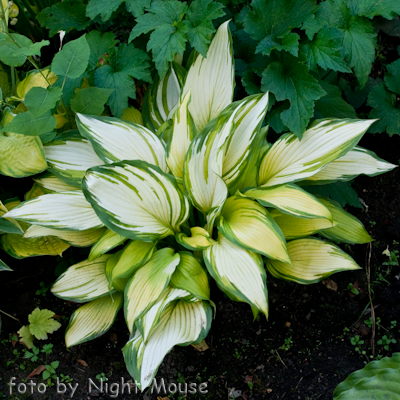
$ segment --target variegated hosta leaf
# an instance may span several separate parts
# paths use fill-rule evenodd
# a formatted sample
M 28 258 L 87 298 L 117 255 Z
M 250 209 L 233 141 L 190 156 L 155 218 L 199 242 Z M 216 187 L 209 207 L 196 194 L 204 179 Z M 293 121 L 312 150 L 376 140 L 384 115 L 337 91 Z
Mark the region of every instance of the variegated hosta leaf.
M 275 186 L 281 184 L 303 180 L 319 172 L 324 166 L 338 158 L 343 156 L 355 146 L 370 126 L 376 120 L 344 120 L 327 119 L 316 121 L 304 134 L 301 141 L 294 134 L 290 133 L 282 136 L 277 140 L 264 157 L 261 164 L 259 172 L 259 186 Z
M 115 320 L 117 314 L 123 303 L 123 294 L 118 292 L 111 295 L 105 296 L 92 301 L 78 308 L 72 315 L 65 334 L 65 340 L 67 348 L 92 340 L 106 333 L 111 327 Z
M 163 172 L 168 172 L 168 168 L 166 164 L 166 154 L 164 144 L 155 134 L 143 126 L 121 120 L 116 118 L 106 117 L 89 116 L 81 114 L 77 114 L 76 120 L 79 131 L 85 138 L 89 139 L 95 151 L 102 160 L 106 163 L 112 163 L 124 160 L 141 160 L 160 167 Z
M 68 184 L 58 178 L 53 174 L 47 173 L 40 178 L 33 179 L 42 189 L 45 194 L 69 191 L 73 191 L 80 190 L 76 187 Z
M 94 166 L 105 164 L 96 154 L 89 140 L 80 136 L 79 131 L 70 131 L 57 136 L 54 141 L 48 143 L 43 147 L 46 155 L 46 159 L 49 165 L 49 171 L 53 173 L 58 178 L 66 183 L 80 189 L 83 176 L 88 169 Z
M 233 194 L 237 183 L 247 166 L 248 162 L 253 161 L 249 158 L 252 143 L 255 139 L 263 121 L 267 110 L 269 94 L 267 93 L 262 95 L 256 95 L 247 97 L 244 101 L 235 103 L 229 107 L 234 107 L 237 103 L 239 108 L 234 120 L 234 129 L 225 149 L 223 165 L 223 179 L 227 185 L 231 194 Z
M 48 236 L 52 237 L 56 237 L 69 244 L 70 245 L 78 247 L 85 247 L 90 246 L 97 242 L 104 232 L 105 232 L 106 228 L 95 228 L 82 231 L 67 231 L 43 227 L 38 225 L 31 225 L 25 233 L 23 238 L 38 238 Z
M 8 233 L 0 236 L 0 246 L 6 253 L 15 258 L 20 259 L 30 257 L 46 255 L 55 256 L 61 256 L 64 251 L 70 247 L 66 242 L 54 237 L 43 237 L 31 239 L 27 239 L 19 234 L 12 234 Z
M 22 228 L 18 223 L 18 222 L 11 218 L 1 218 L 4 215 L 8 212 L 8 209 L 4 206 L 2 202 L 0 201 L 0 234 L 5 233 L 7 233 L 24 234 L 24 230 Z
M 244 196 L 254 199 L 264 206 L 276 208 L 282 212 L 291 215 L 302 218 L 326 218 L 332 221 L 332 216 L 329 210 L 316 198 L 296 185 L 292 184 L 285 184 L 280 186 L 270 187 L 260 187 L 252 188 L 244 192 Z
M 230 21 L 227 21 L 220 25 L 209 47 L 206 59 L 200 53 L 194 62 L 191 66 L 188 72 L 182 93 L 187 93 L 190 89 L 192 98 L 189 108 L 198 132 L 202 130 L 207 123 L 219 115 L 232 101 L 234 86 L 234 67 L 232 41 L 228 25 Z
M 36 183 L 34 183 L 31 189 L 26 193 L 25 194 L 24 198 L 26 201 L 29 200 L 34 199 L 45 194 L 45 193 L 40 186 Z
M 393 395 L 398 394 L 400 399 L 400 353 L 393 353 L 392 357 L 386 357 L 379 360 L 373 361 L 368 364 L 362 369 L 356 371 L 349 375 L 346 379 L 337 386 L 334 392 L 334 400 L 352 400 L 353 398 L 365 400 L 372 399 L 372 397 L 382 399 L 386 394 L 388 399 L 398 399 Z M 397 385 L 392 386 L 391 378 L 395 378 Z M 390 386 L 394 387 L 397 391 L 390 392 Z M 387 393 L 383 392 L 387 389 Z
M 126 237 L 137 240 L 150 241 L 156 241 L 180 231 L 180 226 L 188 217 L 188 202 L 179 189 L 173 177 L 162 172 L 158 167 L 150 165 L 142 161 L 126 161 L 120 163 L 92 168 L 87 173 L 82 183 L 85 195 L 105 225 L 110 229 Z
M 190 303 L 181 300 L 177 302 L 170 303 L 161 316 L 159 324 L 151 333 L 145 344 L 139 330 L 137 330 L 135 336 L 124 346 L 123 351 L 125 361 L 128 371 L 134 379 L 139 388 L 143 391 L 151 383 L 157 372 L 159 366 L 167 353 L 176 345 L 186 346 L 192 343 L 197 343 L 204 339 L 207 335 L 211 325 L 212 315 L 211 307 L 204 301 L 200 302 Z
M 82 192 L 78 191 L 65 192 L 44 195 L 35 199 L 23 202 L 17 207 L 5 214 L 5 217 L 9 217 L 29 223 L 55 229 L 77 231 L 86 230 L 92 228 L 99 228 L 104 226 L 85 197 Z
M 170 285 L 176 288 L 185 290 L 189 292 L 198 299 L 210 300 L 210 288 L 206 272 L 200 264 L 192 254 L 193 253 L 179 251 L 180 261 L 175 271 L 171 276 Z
M 333 222 L 326 218 L 316 218 L 310 219 L 302 218 L 298 218 L 291 215 L 283 214 L 274 210 L 270 213 L 281 230 L 285 238 L 288 240 L 299 238 L 302 238 L 332 227 L 335 226 L 335 222 Z
M 206 249 L 216 243 L 210 236 L 210 234 L 204 229 L 200 227 L 192 227 L 190 229 L 191 233 L 191 237 L 189 237 L 184 233 L 180 233 L 176 235 L 177 242 L 187 249 L 194 251 Z
M 136 320 L 149 310 L 152 305 L 156 303 L 159 297 L 168 284 L 173 273 L 179 263 L 180 258 L 179 254 L 175 253 L 173 249 L 169 248 L 165 248 L 155 252 L 149 262 L 148 262 L 136 272 L 128 284 L 125 291 L 125 297 L 124 310 L 126 323 L 131 334 L 133 333 Z
M 12 271 L 10 272 L 14 271 L 9 267 L 1 260 L 0 261 L 0 271 Z
M 180 298 L 185 298 L 185 301 L 191 300 L 193 297 L 188 291 L 180 289 L 176 289 L 169 286 L 161 293 L 158 301 L 143 315 L 143 317 L 137 320 L 136 325 L 137 329 L 139 329 L 145 343 L 147 342 L 150 334 L 155 327 L 159 324 L 161 315 L 167 306 L 173 301 Z M 197 301 L 199 299 L 192 299 Z
M 71 266 L 57 279 L 51 290 L 53 294 L 60 298 L 78 303 L 82 303 L 90 301 L 103 296 L 109 293 L 108 282 L 105 272 L 106 261 L 112 256 L 108 255 L 104 255 L 91 262 L 87 260 Z
M 261 254 L 267 257 L 291 263 L 286 248 L 286 241 L 279 227 L 270 215 L 266 209 L 253 200 L 247 199 L 240 196 L 232 196 L 226 200 L 220 216 L 217 223 L 218 230 L 222 233 L 224 237 L 239 246 L 244 248 Z
M 172 121 L 172 136 L 168 143 L 167 150 L 167 162 L 168 166 L 175 177 L 179 178 L 183 178 L 183 166 L 185 157 L 191 142 L 196 135 L 195 127 L 191 116 L 188 110 L 188 106 L 190 102 L 190 91 L 183 96 L 180 102 L 180 106 L 174 114 Z
M 149 261 L 153 254 L 156 244 L 151 242 L 132 241 L 126 245 L 122 251 L 118 261 L 112 270 L 111 275 L 111 281 L 121 278 L 125 278 L 129 277 L 138 269 L 147 262 Z
M 89 261 L 92 261 L 116 247 L 124 243 L 124 242 L 129 239 L 116 233 L 110 230 L 106 230 L 98 240 L 93 246 L 90 251 L 88 258 Z
M 185 72 L 184 68 L 177 63 L 173 62 L 170 67 L 164 78 L 161 80 L 157 77 L 147 90 L 144 97 L 142 106 L 143 118 L 144 122 L 147 127 L 155 132 L 159 129 L 168 118 L 171 111 L 179 101 L 181 93 L 181 87 L 183 83 Z
M 321 235 L 331 240 L 353 244 L 369 243 L 373 240 L 368 233 L 361 222 L 361 221 L 347 212 L 335 201 L 328 199 L 319 198 L 320 201 L 329 209 L 332 214 L 335 225 L 332 227 L 320 232 Z
M 327 165 L 321 170 L 313 176 L 307 178 L 305 183 L 315 182 L 317 184 L 329 183 L 339 181 L 347 181 L 352 179 L 361 174 L 364 174 L 370 176 L 375 176 L 396 168 L 396 165 L 387 162 L 381 159 L 373 152 L 357 146 L 355 148 L 343 156 L 333 161 Z
M 280 279 L 289 280 L 302 284 L 309 284 L 319 282 L 334 273 L 342 271 L 361 269 L 352 258 L 338 247 L 334 245 L 318 239 L 312 238 L 306 238 L 288 242 L 287 246 L 290 257 L 292 261 L 292 265 L 275 260 L 268 260 L 266 264 L 268 271 L 274 276 Z
M 268 305 L 266 281 L 266 275 L 263 264 L 262 258 L 259 254 L 246 250 L 236 245 L 219 233 L 218 238 L 218 243 L 211 247 L 203 251 L 204 259 L 208 270 L 210 274 L 216 281 L 221 290 L 225 293 L 232 299 L 236 301 L 248 303 L 253 308 L 262 311 L 268 318 Z
M 115 266 L 116 266 L 123 251 L 121 250 L 116 253 L 115 253 L 108 259 L 106 263 L 106 267 L 105 271 L 107 279 L 109 283 L 109 289 L 113 288 L 123 293 L 124 293 L 127 284 L 130 278 L 124 278 L 112 280 L 112 272 Z

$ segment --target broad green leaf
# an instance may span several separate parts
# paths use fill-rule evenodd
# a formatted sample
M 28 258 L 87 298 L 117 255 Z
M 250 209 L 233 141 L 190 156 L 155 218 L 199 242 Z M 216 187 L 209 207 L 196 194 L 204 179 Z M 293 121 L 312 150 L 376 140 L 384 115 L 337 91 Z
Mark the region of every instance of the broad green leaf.
M 33 347 L 33 342 L 34 338 L 30 331 L 29 326 L 22 326 L 18 332 L 17 332 L 21 339 L 20 340 L 28 349 L 32 349 Z
M 369 243 L 373 240 L 368 233 L 361 222 L 358 219 L 347 212 L 336 202 L 332 200 L 320 198 L 319 200 L 329 209 L 332 214 L 335 225 L 331 228 L 326 229 L 320 232 L 321 235 L 330 240 L 353 244 Z
M 151 2 L 151 0 L 125 0 L 125 4 L 128 11 L 128 12 L 132 13 L 135 18 L 137 18 L 140 16 L 144 14 L 144 9 L 149 7 Z
M 15 258 L 20 259 L 28 257 L 33 257 L 46 255 L 53 256 L 61 256 L 64 251 L 71 246 L 58 238 L 53 237 L 27 238 L 24 237 L 20 234 L 14 234 L 8 233 L 0 236 L 0 246 L 6 253 Z
M 145 127 L 115 118 L 87 116 L 82 114 L 78 114 L 76 120 L 78 129 L 83 137 L 89 139 L 95 151 L 102 160 L 106 163 L 110 163 L 117 162 L 121 160 L 141 160 L 157 166 L 164 172 L 168 172 L 168 168 L 166 162 L 165 144 L 153 133 Z
M 35 56 L 40 56 L 41 50 L 42 47 L 47 46 L 51 43 L 47 40 L 42 40 L 42 41 L 34 43 L 26 47 L 22 47 L 15 51 L 14 56 L 15 57 L 20 56 L 18 55 L 30 56 L 37 55 Z
M 18 54 L 19 50 L 24 49 L 30 48 L 33 44 L 33 42 L 25 36 L 15 33 L 9 34 L 0 31 L 0 61 L 3 63 L 12 67 L 18 67 L 23 65 L 27 59 L 26 55 L 22 54 Z
M 29 329 L 31 333 L 35 337 L 40 340 L 44 340 L 48 339 L 47 333 L 48 334 L 52 333 L 60 328 L 61 324 L 57 321 L 52 318 L 55 314 L 55 313 L 49 310 L 36 308 L 28 317 L 29 325 Z
M 125 246 L 120 255 L 118 261 L 112 270 L 111 275 L 111 282 L 117 279 L 130 277 L 137 270 L 147 262 L 149 261 L 152 256 L 155 249 L 156 243 L 148 242 L 136 241 L 132 241 Z
M 59 179 L 54 175 L 50 173 L 46 173 L 46 174 L 39 178 L 34 179 L 34 182 L 38 184 L 42 189 L 44 193 L 54 193 L 59 192 L 79 190 L 76 187 L 69 185 L 63 181 Z
M 101 15 L 103 22 L 107 21 L 111 17 L 112 13 L 118 9 L 122 2 L 122 0 L 115 0 L 111 1 L 107 0 L 90 0 L 87 6 L 86 10 L 86 14 L 92 21 L 97 17 L 95 16 Z
M 89 87 L 78 90 L 74 97 L 71 100 L 70 105 L 72 110 L 76 113 L 80 113 L 92 115 L 101 115 L 104 110 L 104 106 L 114 89 L 108 89 L 92 87 Z
M 296 57 L 298 56 L 300 36 L 296 33 L 289 33 L 282 37 L 283 38 L 278 38 L 272 35 L 265 37 L 258 45 L 256 49 L 256 53 L 261 53 L 265 55 L 269 56 L 273 50 L 282 51 L 286 51 Z
M 284 54 L 281 61 L 271 62 L 262 74 L 262 85 L 261 87 L 263 91 L 271 91 L 276 97 L 277 101 L 290 100 L 290 108 L 280 114 L 282 121 L 297 137 L 302 138 L 303 132 L 305 131 L 310 119 L 313 115 L 314 106 L 314 102 L 324 96 L 326 93 L 321 87 L 318 82 L 309 72 L 309 68 L 293 56 L 288 54 Z
M 202 130 L 207 123 L 219 115 L 232 101 L 234 86 L 234 74 L 233 53 L 231 35 L 228 27 L 229 21 L 221 24 L 209 47 L 206 58 L 199 54 L 187 73 L 185 84 L 182 90 L 183 95 L 190 90 L 191 92 L 191 102 L 189 106 L 189 110 L 192 116 L 198 133 Z M 214 67 L 218 64 L 218 68 Z
M 84 303 L 106 295 L 109 293 L 109 287 L 107 278 L 105 272 L 106 261 L 112 256 L 109 255 L 104 255 L 92 261 L 86 260 L 77 264 L 70 266 L 57 280 L 51 289 L 52 293 L 56 296 L 65 300 L 72 301 L 78 303 Z
M 52 72 L 61 77 L 65 77 L 71 79 L 75 79 L 81 76 L 85 71 L 89 61 L 90 49 L 84 34 L 79 38 L 69 42 L 63 46 L 62 50 L 57 53 L 52 60 L 51 67 Z
M 133 333 L 136 320 L 144 315 L 157 301 L 159 297 L 168 284 L 180 260 L 180 255 L 170 248 L 165 248 L 155 252 L 150 260 L 136 272 L 127 285 L 125 292 L 125 297 L 124 310 L 126 323 L 131 334 Z
M 113 116 L 120 117 L 128 106 L 128 98 L 136 99 L 136 88 L 135 83 L 132 77 L 136 79 L 140 79 L 146 82 L 151 82 L 151 76 L 149 72 L 149 65 L 148 61 L 149 57 L 146 53 L 141 50 L 137 49 L 131 44 L 130 45 L 122 44 L 116 48 L 112 56 L 109 60 L 109 64 L 102 66 L 95 71 L 94 77 L 96 87 L 103 88 L 114 89 L 106 104 L 110 107 Z
M 355 270 L 360 268 L 350 256 L 344 252 L 338 247 L 318 239 L 312 238 L 306 238 L 288 242 L 287 246 L 292 265 L 287 264 L 280 261 L 270 260 L 266 261 L 266 266 L 269 272 L 277 278 L 296 282 L 300 284 L 309 284 L 318 282 L 330 276 L 331 274 L 343 271 Z
M 371 19 L 379 15 L 386 19 L 391 20 L 400 14 L 400 3 L 395 0 L 382 0 L 378 1 L 374 0 L 349 0 L 348 4 L 351 10 L 352 14 L 356 14 L 358 15 L 367 17 Z
M 375 176 L 389 171 L 397 167 L 396 166 L 381 159 L 373 152 L 357 146 L 345 155 L 327 164 L 324 168 L 314 175 L 306 179 L 304 183 L 309 182 L 319 184 L 341 181 L 346 181 L 354 179 L 357 175 L 364 174 L 370 176 Z
M 63 93 L 61 99 L 64 105 L 67 106 L 69 105 L 72 98 L 74 97 L 76 89 L 80 88 L 82 85 L 83 80 L 84 76 L 82 75 L 76 79 L 72 79 L 66 78 L 64 84 L 64 77 L 60 77 L 55 83 L 54 86 L 61 87 L 63 86 Z
M 203 251 L 204 260 L 209 273 L 216 281 L 221 290 L 228 295 L 228 297 L 235 301 L 248 303 L 253 308 L 262 311 L 268 318 L 268 305 L 266 281 L 266 275 L 262 259 L 260 255 L 242 248 L 236 245 L 219 233 L 218 236 L 218 243 L 211 247 Z
M 397 106 L 397 95 L 388 91 L 383 83 L 374 87 L 368 96 L 367 105 L 373 108 L 371 112 L 370 111 L 369 117 L 379 119 L 369 130 L 372 133 L 376 133 L 387 132 L 388 136 L 393 136 L 395 134 L 399 134 L 400 130 L 400 110 Z
M 180 257 L 180 261 L 171 277 L 170 284 L 175 288 L 185 290 L 189 292 L 198 299 L 206 300 L 210 300 L 210 288 L 206 272 L 193 255 L 189 252 L 183 252 L 179 252 Z
M 337 386 L 333 394 L 334 396 L 334 400 L 341 399 L 343 400 L 357 398 L 356 395 L 363 395 L 362 399 L 368 400 L 372 399 L 371 395 L 382 396 L 385 389 L 390 390 L 387 386 L 389 382 L 385 379 L 386 377 L 390 378 L 392 373 L 396 372 L 398 376 L 396 381 L 400 383 L 400 353 L 393 353 L 392 357 L 385 357 L 379 360 L 376 360 L 369 363 L 363 368 L 352 373 L 342 382 Z M 388 392 L 389 399 L 395 394 L 400 394 L 400 387 L 398 392 Z M 363 385 L 369 385 L 369 391 L 363 391 L 367 387 Z M 389 376 L 385 374 L 389 372 Z M 396 377 L 395 373 L 392 377 Z
M 290 263 L 286 248 L 286 241 L 281 231 L 275 222 L 270 216 L 267 210 L 255 201 L 238 196 L 234 196 L 227 199 L 221 212 L 221 215 L 217 221 L 217 228 L 223 235 L 226 238 L 236 245 L 263 255 L 266 257 L 276 259 Z
M 115 320 L 117 314 L 123 303 L 123 294 L 118 292 L 111 295 L 105 296 L 92 301 L 78 308 L 72 315 L 65 334 L 65 340 L 67 348 L 92 340 L 106 333 L 111 327 Z
M 400 59 L 399 59 L 394 62 L 390 64 L 387 65 L 387 73 L 386 73 L 384 78 L 387 88 L 391 91 L 399 95 L 400 95 Z
M 86 7 L 80 0 L 65 0 L 67 1 L 58 2 L 49 7 L 43 9 L 36 17 L 42 27 L 50 30 L 49 37 L 52 37 L 60 31 L 64 31 L 67 33 L 74 29 L 78 31 L 84 30 L 89 25 L 90 21 L 85 15 Z
M 186 15 L 185 23 L 188 29 L 187 36 L 192 47 L 205 57 L 207 56 L 207 51 L 211 36 L 215 31 L 212 21 L 225 15 L 222 4 L 218 2 L 214 2 L 211 0 L 194 0 L 190 5 Z
M 5 214 L 4 217 L 13 218 L 29 223 L 55 229 L 70 231 L 79 231 L 94 228 L 99 228 L 103 226 L 92 207 L 87 201 L 82 192 L 78 191 L 65 192 L 50 194 L 46 194 L 35 199 L 23 202 L 17 207 Z
M 286 214 L 282 214 L 275 210 L 271 212 L 271 215 L 287 240 L 302 238 L 332 227 L 336 224 L 333 220 L 333 223 L 330 219 L 324 218 L 313 218 L 309 219 L 305 218 L 300 218 L 290 215 Z
M 90 50 L 89 64 L 90 68 L 94 69 L 102 58 L 111 53 L 113 48 L 115 47 L 118 42 L 115 35 L 111 32 L 106 32 L 102 34 L 98 30 L 94 30 L 87 33 L 86 37 Z
M 185 157 L 191 142 L 196 135 L 196 129 L 192 118 L 188 108 L 190 101 L 190 92 L 189 90 L 181 100 L 179 107 L 172 117 L 172 135 L 168 143 L 166 153 L 166 162 L 172 173 L 177 178 L 183 178 L 183 168 Z
M 187 303 L 181 300 L 176 303 L 172 303 L 166 308 L 161 316 L 159 324 L 152 332 L 145 344 L 139 330 L 137 330 L 134 337 L 124 346 L 123 351 L 125 362 L 129 373 L 133 376 L 138 387 L 143 391 L 146 387 L 150 385 L 157 372 L 158 368 L 166 354 L 176 345 L 186 346 L 190 344 L 199 342 L 207 336 L 211 325 L 212 313 L 210 306 L 205 302 Z
M 37 225 L 31 225 L 24 234 L 24 238 L 28 239 L 33 238 L 51 237 L 55 237 L 60 239 L 70 245 L 77 247 L 87 247 L 92 245 L 97 242 L 104 232 L 106 228 L 97 228 L 80 231 L 63 231 L 56 229 L 48 228 Z
M 27 93 L 24 100 L 24 104 L 28 109 L 32 117 L 37 117 L 54 108 L 61 97 L 62 93 L 61 88 L 56 87 L 52 87 L 47 89 L 40 87 L 32 87 Z
M 180 231 L 180 226 L 188 217 L 189 208 L 187 199 L 182 194 L 172 176 L 164 173 L 157 167 L 142 161 L 125 161 L 110 165 L 91 168 L 86 174 L 82 184 L 85 195 L 96 211 L 101 219 L 108 228 L 121 235 L 136 240 L 155 241 Z
M 89 261 L 92 261 L 111 250 L 116 247 L 124 243 L 128 239 L 123 236 L 119 235 L 111 230 L 106 230 L 103 234 L 99 239 L 93 246 L 90 251 L 88 258 Z
M 355 146 L 374 120 L 346 120 L 327 119 L 316 121 L 304 134 L 301 141 L 293 134 L 287 134 L 279 138 L 269 150 L 262 160 L 259 172 L 259 183 L 261 186 L 268 187 L 290 182 L 293 182 L 305 179 L 315 174 L 331 161 L 343 156 Z
M 328 209 L 316 198 L 299 187 L 292 184 L 286 184 L 278 186 L 261 188 L 252 188 L 244 192 L 244 196 L 257 200 L 262 206 L 276 208 L 282 212 L 288 214 L 302 218 L 326 218 L 332 221 L 332 216 Z
M 49 143 L 44 146 L 47 161 L 49 165 L 49 172 L 53 173 L 58 178 L 67 184 L 80 189 L 83 177 L 88 169 L 94 166 L 102 165 L 103 161 L 96 154 L 89 140 L 80 136 L 78 131 L 69 131 L 57 136 L 54 141 Z

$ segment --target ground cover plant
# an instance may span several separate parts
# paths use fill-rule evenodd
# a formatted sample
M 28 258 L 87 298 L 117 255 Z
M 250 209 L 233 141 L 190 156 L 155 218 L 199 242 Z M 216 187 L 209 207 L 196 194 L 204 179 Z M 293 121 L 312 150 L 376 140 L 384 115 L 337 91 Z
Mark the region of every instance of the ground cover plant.
M 255 319 L 260 311 L 268 316 L 266 275 L 305 284 L 319 282 L 334 272 L 359 268 L 354 260 L 334 244 L 327 242 L 366 243 L 372 240 L 360 221 L 341 208 L 348 202 L 359 206 L 358 198 L 347 183 L 362 173 L 373 176 L 395 167 L 356 145 L 368 128 L 375 132 L 390 128 L 381 121 L 356 120 L 356 108 L 361 107 L 360 117 L 369 115 L 363 110 L 368 95 L 371 117 L 388 116 L 376 96 L 383 93 L 391 100 L 391 114 L 396 114 L 396 62 L 390 63 L 384 82 L 364 75 L 375 57 L 376 35 L 369 28 L 385 29 L 382 18 L 371 21 L 377 14 L 396 24 L 396 5 L 362 7 L 334 1 L 281 3 L 263 2 L 221 4 L 208 1 L 139 3 L 131 2 L 107 4 L 92 0 L 87 4 L 77 2 L 49 3 L 44 7 L 17 4 L 26 17 L 36 17 L 30 39 L 17 33 L 16 8 L 8 4 L 3 5 L 0 60 L 4 65 L 1 173 L 15 178 L 49 171 L 37 177 L 23 204 L 7 199 L 9 188 L 4 188 L 2 210 L 8 227 L 0 239 L 3 250 L 16 258 L 61 253 L 71 246 L 92 247 L 87 260 L 69 267 L 53 286 L 52 292 L 64 300 L 87 303 L 74 312 L 65 336 L 69 347 L 106 333 L 122 306 L 131 337 L 123 350 L 127 367 L 141 390 L 150 385 L 165 354 L 176 344 L 199 343 L 207 335 L 213 316 L 209 280 L 211 276 L 230 299 L 250 304 Z M 72 21 L 58 36 L 54 24 L 57 13 L 64 13 L 68 3 Z M 358 60 L 356 48 L 361 41 L 371 55 Z M 97 282 L 81 287 L 82 271 Z M 259 20 L 263 10 L 269 10 L 278 20 Z M 231 17 L 232 36 L 226 21 L 213 37 L 214 27 Z M 348 25 L 340 26 L 338 13 L 348 17 Z M 115 22 L 130 13 L 131 23 Z M 20 150 L 23 145 L 30 149 L 30 160 Z M 53 46 L 53 54 L 45 55 L 46 46 Z M 283 14 L 290 23 L 287 27 L 279 18 Z M 344 98 L 354 100 L 358 107 L 347 104 Z M 27 74 L 25 63 L 36 67 Z M 388 347 L 392 338 L 380 339 Z M 147 354 L 158 354 L 149 363 Z M 317 47 L 332 43 L 330 50 Z M 272 127 L 266 141 L 267 123 Z M 279 132 L 293 132 L 279 137 Z M 50 29 L 48 38 L 43 29 Z

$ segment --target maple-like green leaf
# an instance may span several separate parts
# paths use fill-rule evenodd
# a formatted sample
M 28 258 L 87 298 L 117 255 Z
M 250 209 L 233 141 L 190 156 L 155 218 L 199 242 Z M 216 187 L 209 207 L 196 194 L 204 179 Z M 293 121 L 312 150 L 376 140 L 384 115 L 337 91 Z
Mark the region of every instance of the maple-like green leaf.
M 49 37 L 52 37 L 57 34 L 60 30 L 64 30 L 67 33 L 74 29 L 78 31 L 84 30 L 90 24 L 90 19 L 86 17 L 85 13 L 86 11 L 86 6 L 79 0 L 65 0 L 54 4 L 50 7 L 44 8 L 36 17 L 42 27 L 50 30 Z
M 399 95 L 400 95 L 400 59 L 399 59 L 394 62 L 388 65 L 387 66 L 387 70 L 388 72 L 386 73 L 384 78 L 387 88 L 391 91 Z
M 348 0 L 348 4 L 351 10 L 352 14 L 356 14 L 358 15 L 367 17 L 372 19 L 374 17 L 379 15 L 386 19 L 390 20 L 400 14 L 400 2 L 397 0 Z
M 262 75 L 262 91 L 271 91 L 276 97 L 278 101 L 290 100 L 290 108 L 280 114 L 283 124 L 287 126 L 295 135 L 301 138 L 314 112 L 314 102 L 326 94 L 318 83 L 318 81 L 309 74 L 309 68 L 294 57 L 286 53 L 280 61 L 270 63 L 264 71 Z
M 133 14 L 136 18 L 144 14 L 144 9 L 150 7 L 151 0 L 125 0 L 125 4 L 128 11 L 129 12 Z
M 100 14 L 103 22 L 107 21 L 111 17 L 112 13 L 118 9 L 122 2 L 122 0 L 90 0 L 86 8 L 86 14 L 91 20 L 95 19 Z
M 62 93 L 61 88 L 57 87 L 46 88 L 38 87 L 32 87 L 25 96 L 24 103 L 28 109 L 32 117 L 37 117 L 54 108 L 61 97 Z
M 86 39 L 88 43 L 90 49 L 89 66 L 94 69 L 100 60 L 107 55 L 111 54 L 112 50 L 118 42 L 115 35 L 111 32 L 107 32 L 103 34 L 96 30 L 90 32 L 86 35 Z
M 17 114 L 15 118 L 4 128 L 0 132 L 10 132 L 30 136 L 37 136 L 54 130 L 57 124 L 56 120 L 50 110 L 41 115 L 37 116 L 31 115 L 33 114 L 29 111 Z
M 307 41 L 301 45 L 301 57 L 307 64 L 311 70 L 317 70 L 317 65 L 326 70 L 332 69 L 331 70 L 343 72 L 351 72 L 350 68 L 346 64 L 341 54 L 343 38 L 343 34 L 338 29 L 325 27 L 317 35 L 312 41 Z
M 20 340 L 28 349 L 32 349 L 33 345 L 33 342 L 34 338 L 30 331 L 29 326 L 22 326 L 18 332 L 17 332 L 21 339 Z
M 57 321 L 52 318 L 55 314 L 51 311 L 46 309 L 41 310 L 37 308 L 28 316 L 29 324 L 30 322 L 29 329 L 32 335 L 38 339 L 43 340 L 48 339 L 47 333 L 52 333 L 60 328 L 61 324 Z
M 191 3 L 187 13 L 185 23 L 188 29 L 187 36 L 192 47 L 193 47 L 206 58 L 207 54 L 208 46 L 210 42 L 211 35 L 216 31 L 212 23 L 213 20 L 224 16 L 223 6 L 221 3 L 210 0 L 195 0 Z
M 136 48 L 132 45 L 123 44 L 116 48 L 115 52 L 109 60 L 111 64 L 102 66 L 96 70 L 94 76 L 96 86 L 101 88 L 114 89 L 109 98 L 107 104 L 110 108 L 113 115 L 117 117 L 121 117 L 124 111 L 128 106 L 128 98 L 136 99 L 136 88 L 133 78 L 142 80 L 147 82 L 151 82 L 151 76 L 149 70 L 148 55 L 144 52 Z
M 400 134 L 400 111 L 396 104 L 396 95 L 387 90 L 384 84 L 381 84 L 374 87 L 368 96 L 367 105 L 373 108 L 369 115 L 370 118 L 378 118 L 379 120 L 373 124 L 369 130 L 372 133 L 380 133 L 386 131 L 390 137 L 395 134 Z
M 283 51 L 283 50 L 288 52 L 296 57 L 298 56 L 300 36 L 296 33 L 291 32 L 280 38 L 274 35 L 270 35 L 264 38 L 258 45 L 256 49 L 256 53 L 261 53 L 265 55 L 269 56 L 272 50 Z
M 91 115 L 101 115 L 104 110 L 104 106 L 114 89 L 109 89 L 92 87 L 81 89 L 76 93 L 70 104 L 72 109 L 75 113 L 79 113 Z

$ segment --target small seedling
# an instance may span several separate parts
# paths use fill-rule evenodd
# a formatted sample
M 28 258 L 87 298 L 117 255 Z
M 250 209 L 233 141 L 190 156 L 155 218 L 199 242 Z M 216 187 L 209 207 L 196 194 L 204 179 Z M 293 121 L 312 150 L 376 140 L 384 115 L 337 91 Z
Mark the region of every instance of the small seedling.
M 390 338 L 386 335 L 385 335 L 381 338 L 383 339 L 378 340 L 377 343 L 379 345 L 383 345 L 383 348 L 387 351 L 389 351 L 390 344 L 396 344 L 397 342 L 397 340 L 392 338 Z
M 35 362 L 38 360 L 38 356 L 40 351 L 39 348 L 33 345 L 32 351 L 26 351 L 23 358 L 30 359 L 30 361 Z
M 52 378 L 53 380 L 57 379 L 57 375 L 56 370 L 57 369 L 59 365 L 59 361 L 54 361 L 49 364 L 51 365 L 45 365 L 45 369 L 42 374 L 42 377 L 45 381 L 47 378 L 47 382 L 48 386 L 52 386 L 55 384 L 52 382 Z
M 355 295 L 358 295 L 359 294 L 359 290 L 357 288 L 356 289 L 352 283 L 349 283 L 348 288 L 347 286 L 347 290 L 348 290 Z
M 40 282 L 40 289 L 36 290 L 35 294 L 38 296 L 40 296 L 40 295 L 44 297 L 45 297 L 48 290 L 48 287 L 45 286 L 44 282 Z
M 359 335 L 353 336 L 355 337 L 350 338 L 351 344 L 355 346 L 355 351 L 360 351 L 360 347 L 363 343 L 364 345 L 364 340 L 360 340 L 360 336 Z
M 96 380 L 97 378 L 100 382 L 107 381 L 108 379 L 105 374 L 104 372 L 101 373 L 96 375 Z

